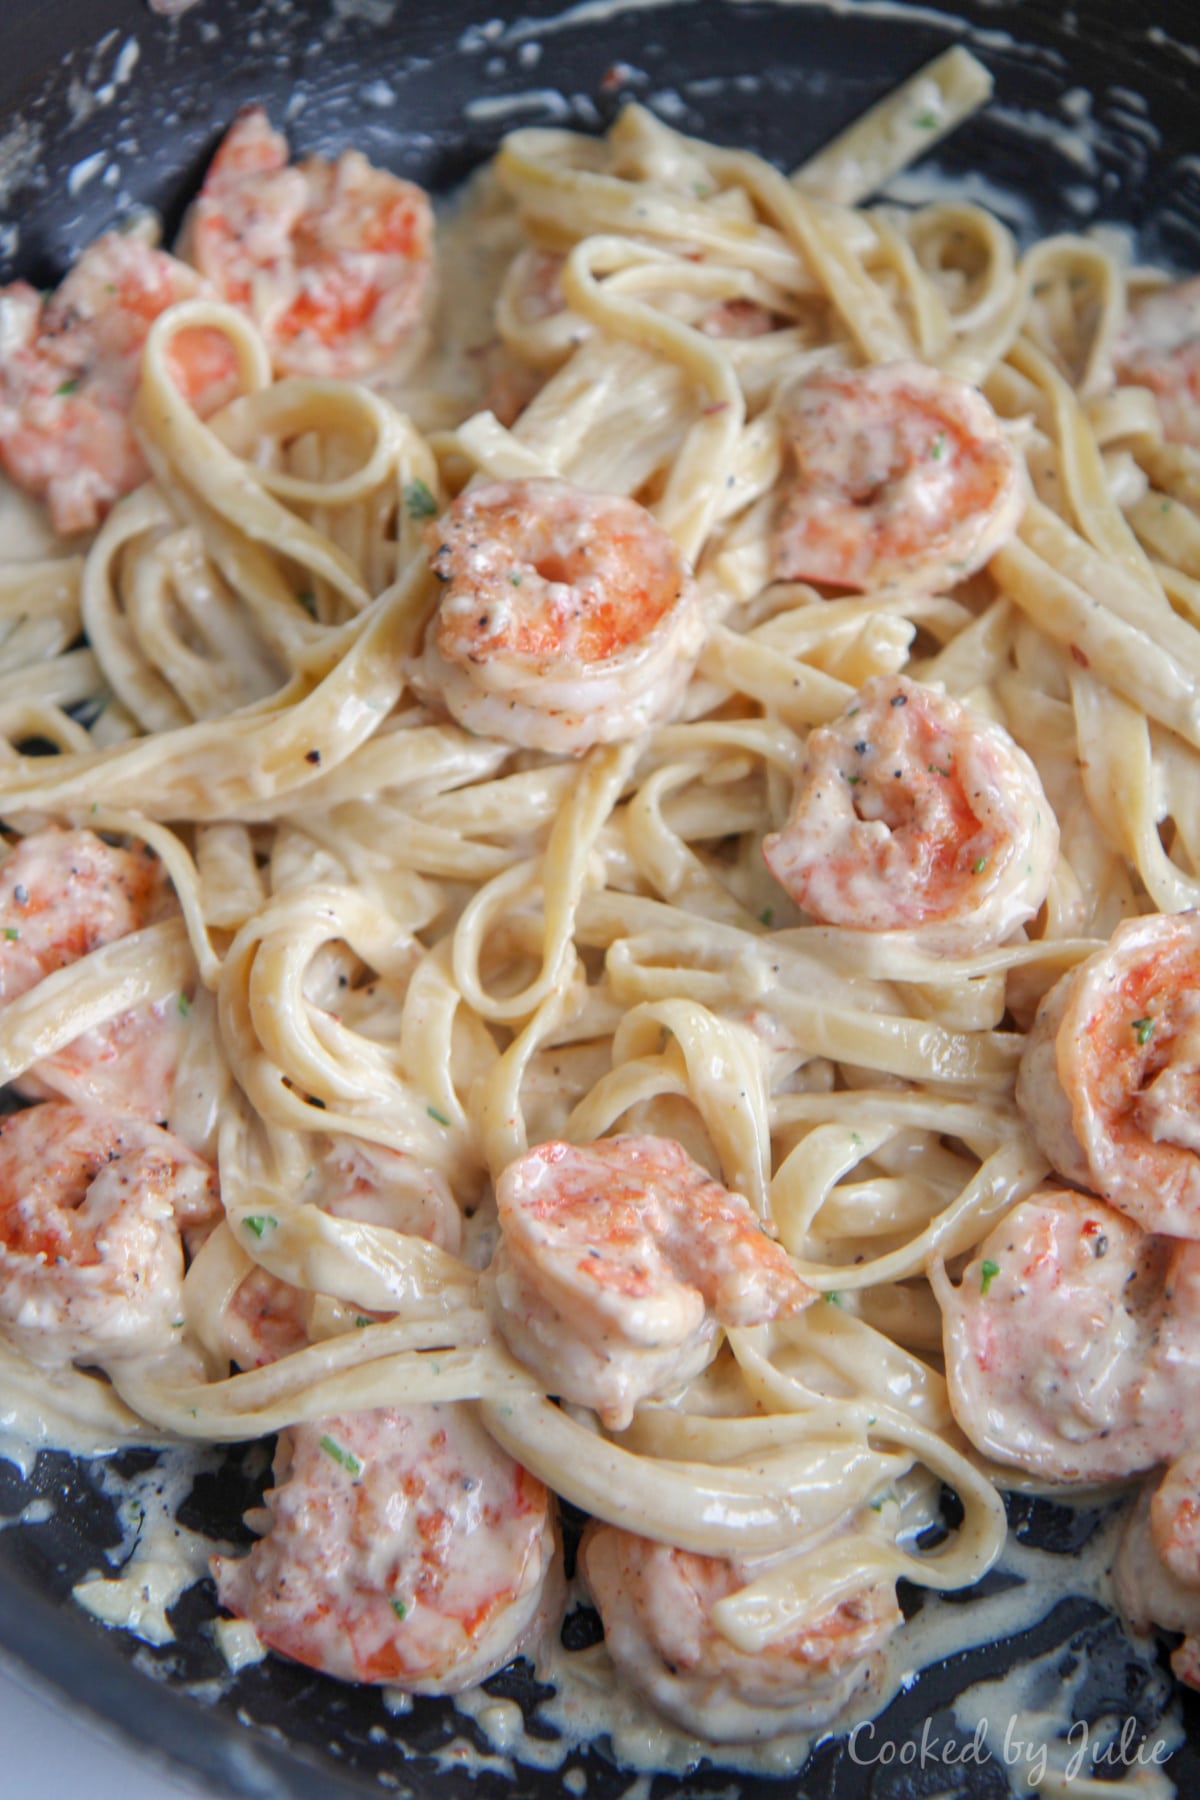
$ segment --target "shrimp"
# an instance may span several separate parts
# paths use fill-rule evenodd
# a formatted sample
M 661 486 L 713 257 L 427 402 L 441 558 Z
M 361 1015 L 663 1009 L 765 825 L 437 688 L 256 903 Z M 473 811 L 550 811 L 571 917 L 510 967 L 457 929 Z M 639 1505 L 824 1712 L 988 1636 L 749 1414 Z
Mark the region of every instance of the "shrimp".
M 627 498 L 589 493 L 557 480 L 529 479 L 482 485 L 461 495 L 431 531 L 432 567 L 444 590 L 413 679 L 419 693 L 440 698 L 452 716 L 469 729 L 524 746 L 562 754 L 635 737 L 673 712 L 685 688 L 706 633 L 698 590 L 674 543 L 641 506 Z
M 1171 1653 L 1171 1666 L 1178 1679 L 1200 1690 L 1200 1452 L 1192 1447 L 1170 1464 L 1156 1489 L 1145 1487 L 1127 1522 L 1113 1569 L 1117 1605 L 1135 1630 L 1145 1631 L 1153 1624 L 1165 1630 L 1184 1632 L 1183 1642 Z
M 1103 949 L 1060 979 L 1041 1002 L 1018 1072 L 1015 1095 L 1048 1161 L 1064 1177 L 1097 1193 L 1148 1230 L 1180 1237 L 1200 1237 L 1200 912 L 1176 915 L 1152 915 L 1123 922 Z
M 361 153 L 347 149 L 332 163 L 315 156 L 289 167 L 287 140 L 272 128 L 261 106 L 242 111 L 219 147 L 185 221 L 179 248 L 225 299 L 249 314 L 261 330 L 277 374 L 358 379 L 391 369 L 419 347 L 423 320 L 432 296 L 432 211 L 427 194 L 415 184 L 373 167 Z
M 543 1143 L 505 1168 L 495 1188 L 501 1236 L 491 1270 L 489 1305 L 511 1349 L 563 1398 L 594 1407 L 609 1428 L 627 1427 L 638 1400 L 666 1395 L 695 1375 L 715 1354 L 718 1325 L 753 1325 L 799 1311 L 812 1297 L 780 1247 L 761 1230 L 745 1198 L 719 1185 L 673 1139 L 623 1136 L 579 1147 L 562 1142 Z
M 302 1199 L 315 1202 L 332 1215 L 370 1225 L 377 1225 L 424 1239 L 456 1255 L 461 1241 L 461 1213 L 450 1187 L 436 1170 L 423 1166 L 411 1155 L 359 1138 L 335 1134 L 322 1141 L 310 1178 L 302 1191 Z
M 0 1002 L 13 1000 L 47 975 L 99 947 L 134 932 L 171 908 L 162 862 L 146 848 L 125 849 L 108 845 L 93 832 L 48 826 L 21 839 L 0 866 Z
M 307 1666 L 343 1680 L 394 1685 L 416 1693 L 450 1694 L 489 1676 L 541 1632 L 562 1600 L 561 1573 L 550 1495 L 544 1486 L 489 1439 L 469 1405 L 458 1404 L 365 1411 L 294 1427 L 280 1434 L 274 1463 L 275 1487 L 266 1494 L 267 1532 L 244 1558 L 214 1556 L 211 1565 L 222 1606 L 251 1622 L 269 1647 Z
M 987 1455 L 1053 1481 L 1095 1481 L 1125 1476 L 1175 1454 L 1200 1423 L 1195 1319 L 1200 1300 L 1200 1246 L 1152 1236 L 1099 1200 L 1066 1189 L 1044 1189 L 1020 1204 L 988 1236 L 955 1288 L 939 1265 L 930 1276 L 943 1313 L 945 1359 L 951 1409 L 963 1432 Z
M 0 868 L 0 1009 L 58 969 L 177 910 L 161 861 L 144 847 L 112 847 L 92 832 L 48 826 L 20 840 Z M 35 1065 L 16 1085 L 27 1099 L 59 1095 L 75 1102 L 161 1121 L 167 1118 L 186 1025 L 187 998 L 176 997 L 132 1009 L 86 1032 Z
M 49 1365 L 70 1360 L 102 1363 L 126 1356 L 157 1354 L 170 1347 L 182 1325 L 183 1229 L 208 1222 L 220 1210 L 213 1169 L 172 1135 L 147 1122 L 52 1101 L 12 1115 L 0 1128 L 0 1330 L 34 1361 Z
M 1119 382 L 1150 388 L 1157 401 L 1164 433 L 1168 440 L 1200 447 L 1200 277 L 1151 291 L 1135 303 L 1114 348 L 1114 366 Z
M 858 930 L 906 930 L 924 948 L 938 955 L 966 954 L 1006 939 L 1037 912 L 1048 890 L 1058 849 L 1059 831 L 1035 766 L 1002 728 L 939 692 L 895 674 L 869 679 L 840 720 L 810 733 L 791 815 L 782 831 L 765 837 L 762 852 L 772 874 L 803 909 L 818 921 Z
M 901 1621 L 893 1582 L 875 1581 L 833 1604 L 823 1614 L 757 1653 L 743 1652 L 721 1634 L 712 1616 L 715 1605 L 765 1572 L 766 1562 L 735 1562 L 681 1550 L 608 1525 L 590 1525 L 580 1547 L 581 1568 L 604 1625 L 606 1646 L 621 1676 L 671 1720 L 710 1741 L 745 1742 L 826 1724 L 881 1667 L 880 1649 Z
M 0 290 L 0 464 L 14 483 L 48 505 L 53 529 L 64 535 L 93 530 L 115 500 L 145 480 L 147 471 L 129 419 L 145 341 L 154 319 L 173 303 L 210 291 L 192 268 L 138 238 L 108 232 L 85 249 L 55 293 L 47 298 L 22 281 Z M 168 355 L 173 380 L 200 414 L 209 415 L 238 391 L 233 350 L 221 332 L 197 326 L 172 337 Z
M 894 363 L 847 371 L 817 371 L 784 392 L 780 425 L 794 465 L 776 517 L 773 544 L 774 579 L 814 581 L 865 592 L 900 583 L 935 592 L 952 587 L 981 566 L 1017 531 L 1029 488 L 1023 467 L 986 399 L 972 386 L 916 363 Z

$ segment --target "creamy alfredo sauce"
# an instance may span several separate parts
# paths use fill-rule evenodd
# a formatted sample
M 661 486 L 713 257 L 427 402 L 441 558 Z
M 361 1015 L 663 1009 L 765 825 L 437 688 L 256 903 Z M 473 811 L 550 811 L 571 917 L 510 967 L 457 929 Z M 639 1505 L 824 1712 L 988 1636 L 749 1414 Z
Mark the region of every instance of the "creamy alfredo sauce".
M 947 1795 L 971 1791 L 970 1767 L 989 1760 L 1004 1770 L 1014 1797 L 1030 1792 L 1088 1800 L 1167 1800 L 1176 1790 L 1160 1764 L 1183 1739 L 1178 1696 L 1171 1697 L 1143 1742 L 1122 1718 L 1077 1718 L 1086 1661 L 1059 1646 L 1022 1659 L 1004 1676 L 972 1683 L 953 1702 L 954 1734 L 892 1736 L 878 1715 L 922 1670 L 979 1646 L 1001 1643 L 1038 1625 L 1060 1599 L 1075 1595 L 1112 1608 L 1111 1566 L 1125 1511 L 1116 1506 L 1080 1552 L 1069 1556 L 1037 1550 L 1011 1535 L 998 1568 L 1010 1585 L 968 1601 L 926 1594 L 919 1611 L 890 1642 L 884 1673 L 821 1732 L 786 1734 L 759 1745 L 716 1746 L 673 1727 L 616 1677 L 603 1643 L 568 1651 L 556 1635 L 535 1654 L 536 1679 L 555 1691 L 528 1719 L 516 1703 L 475 1686 L 453 1699 L 465 1727 L 435 1754 L 437 1763 L 517 1779 L 519 1764 L 560 1771 L 574 1752 L 601 1743 L 635 1776 L 624 1800 L 648 1800 L 653 1773 L 686 1773 L 704 1762 L 776 1777 L 795 1773 L 819 1741 L 847 1735 L 851 1761 L 863 1767 L 944 1767 Z M 127 1630 L 154 1647 L 174 1641 L 169 1611 L 204 1574 L 216 1543 L 179 1525 L 176 1517 L 198 1474 L 219 1462 L 218 1453 L 188 1445 L 165 1448 L 152 1468 L 124 1478 L 102 1459 L 119 1445 L 149 1436 L 99 1383 L 69 1371 L 48 1378 L 0 1347 L 0 1452 L 27 1480 L 43 1447 L 95 1460 L 96 1484 L 113 1502 L 122 1538 L 72 1590 L 78 1603 L 105 1626 Z M 485 175 L 440 212 L 439 344 L 397 395 L 424 428 L 437 429 L 483 403 L 492 341 L 491 298 L 518 241 Z M 533 84 L 544 31 L 628 9 L 631 0 L 592 0 L 556 21 L 496 28 L 471 48 L 517 50 L 516 66 L 534 77 L 517 91 L 471 102 L 470 116 L 587 124 L 581 99 Z M 885 197 L 909 205 L 954 197 L 978 200 L 1021 231 L 1033 218 L 1021 199 L 986 182 L 946 178 L 927 163 L 892 180 Z M 1094 201 L 1090 110 L 1085 95 L 1058 127 L 1040 115 L 1009 115 L 1008 124 L 1070 157 L 1080 171 L 1080 189 L 1066 200 L 1084 213 Z M 0 478 L 0 544 L 4 561 L 32 560 L 61 551 L 38 509 Z M 197 1686 L 197 1697 L 209 1703 L 234 1686 L 239 1671 L 266 1655 L 251 1625 L 215 1619 L 209 1629 L 229 1672 L 225 1681 Z M 53 1518 L 54 1502 L 38 1497 L 0 1524 L 34 1529 Z M 676 121 L 687 109 L 680 95 L 668 90 L 646 99 Z M 399 1722 L 413 1707 L 409 1695 L 385 1689 L 384 1709 Z M 565 1792 L 584 1795 L 588 1776 L 576 1766 L 561 1775 Z M 1150 1670 L 1156 1655 L 1151 1641 L 1132 1640 L 1128 1652 Z M 377 1725 L 370 1736 L 407 1756 L 402 1736 Z M 577 1584 L 569 1596 L 567 1615 L 587 1597 Z M 897 10 L 882 0 L 869 10 L 890 14 Z

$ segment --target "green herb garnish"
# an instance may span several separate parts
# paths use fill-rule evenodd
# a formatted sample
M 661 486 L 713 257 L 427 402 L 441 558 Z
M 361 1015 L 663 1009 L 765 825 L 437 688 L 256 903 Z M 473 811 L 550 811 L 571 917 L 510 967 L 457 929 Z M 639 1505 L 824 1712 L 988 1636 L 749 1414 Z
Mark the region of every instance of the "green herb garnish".
M 257 1239 L 261 1240 L 267 1228 L 275 1228 L 279 1222 L 275 1217 L 267 1215 L 246 1216 L 243 1221 L 245 1228 L 252 1232 Z
M 1150 1015 L 1133 1021 L 1133 1029 L 1136 1035 L 1139 1046 L 1144 1046 L 1149 1040 L 1155 1030 L 1155 1021 Z
M 980 1284 L 982 1294 L 986 1296 L 992 1282 L 1001 1270 L 998 1263 L 991 1259 L 985 1259 L 981 1265 L 981 1277 Z
M 413 519 L 425 519 L 437 515 L 438 507 L 433 494 L 424 480 L 417 478 L 405 484 L 403 491 L 405 507 L 409 517 Z
M 339 1444 L 332 1437 L 325 1435 L 319 1440 L 321 1449 L 327 1453 L 332 1459 L 353 1476 L 360 1474 L 362 1469 L 362 1463 L 352 1452 Z
M 449 1128 L 451 1124 L 451 1120 L 430 1104 L 426 1109 L 428 1115 L 438 1123 L 444 1127 Z

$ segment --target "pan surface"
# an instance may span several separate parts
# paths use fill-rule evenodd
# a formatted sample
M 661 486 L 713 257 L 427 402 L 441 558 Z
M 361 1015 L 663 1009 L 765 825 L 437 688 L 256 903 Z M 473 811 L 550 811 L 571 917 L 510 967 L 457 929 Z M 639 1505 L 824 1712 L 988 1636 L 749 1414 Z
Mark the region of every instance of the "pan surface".
M 488 0 L 422 8 L 408 0 L 203 0 L 174 20 L 151 13 L 144 0 L 60 0 L 54 7 L 5 5 L 0 66 L 0 272 L 45 283 L 118 214 L 151 205 L 164 215 L 168 239 L 218 137 L 242 103 L 261 100 L 302 154 L 352 145 L 443 194 L 492 151 L 511 123 L 565 123 L 598 130 L 627 96 L 653 106 L 672 124 L 792 165 L 951 41 L 965 43 L 993 69 L 997 103 L 948 141 L 936 155 L 935 171 L 974 183 L 1024 233 L 1084 228 L 1100 219 L 1137 227 L 1143 254 L 1200 269 L 1200 152 L 1193 101 L 1200 80 L 1200 22 L 1192 0 L 1152 0 L 1146 7 L 1085 0 L 1075 12 L 1050 0 L 977 0 L 951 12 L 891 0 L 598 0 L 565 11 L 531 0 L 519 18 L 497 19 Z M 155 1649 L 123 1632 L 104 1632 L 71 1599 L 73 1584 L 128 1549 L 102 1467 L 44 1450 L 25 1471 L 0 1459 L 0 1643 L 113 1723 L 178 1758 L 224 1794 L 335 1796 L 379 1791 L 530 1797 L 568 1792 L 607 1800 L 626 1794 L 634 1777 L 598 1746 L 571 1754 L 562 1766 L 527 1767 L 488 1753 L 472 1774 L 462 1745 L 488 1751 L 475 1726 L 446 1702 L 418 1699 L 403 1716 L 372 1689 L 352 1689 L 272 1658 L 231 1677 L 211 1635 L 216 1595 L 206 1579 L 184 1593 L 171 1615 L 176 1641 Z M 737 1777 L 724 1767 L 658 1777 L 642 1791 L 657 1800 L 678 1795 L 802 1793 L 812 1800 L 911 1800 L 950 1792 L 997 1798 L 1012 1791 L 1005 1745 L 952 1766 L 937 1745 L 963 1745 L 954 1702 L 971 1685 L 1012 1667 L 1070 1683 L 1077 1720 L 1132 1719 L 1148 1746 L 1180 1737 L 1178 1702 L 1153 1646 L 1132 1644 L 1097 1600 L 1068 1592 L 1035 1628 L 952 1657 L 914 1680 L 876 1724 L 875 1757 L 840 1740 L 817 1747 L 802 1778 Z M 180 1523 L 226 1542 L 248 1542 L 240 1514 L 262 1489 L 266 1460 L 261 1451 L 215 1455 L 185 1481 Z M 1066 1566 L 1109 1516 L 1014 1498 L 1009 1515 L 1019 1542 Z M 1200 1794 L 1200 1701 L 1184 1698 L 1184 1725 L 1169 1771 L 1183 1795 Z M 540 1696 L 526 1664 L 486 1685 L 532 1712 Z M 156 1454 L 137 1450 L 118 1460 L 124 1475 L 153 1488 Z M 576 1612 L 566 1626 L 568 1644 L 591 1641 L 595 1619 Z M 1007 1579 L 994 1572 L 958 1606 L 979 1605 Z

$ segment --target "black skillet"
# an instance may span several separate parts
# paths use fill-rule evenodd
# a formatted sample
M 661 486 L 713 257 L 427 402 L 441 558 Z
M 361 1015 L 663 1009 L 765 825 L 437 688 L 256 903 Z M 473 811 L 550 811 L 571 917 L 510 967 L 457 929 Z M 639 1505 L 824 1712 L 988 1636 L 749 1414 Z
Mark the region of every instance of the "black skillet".
M 649 102 L 685 128 L 792 165 L 948 42 L 966 42 L 995 72 L 999 108 L 974 120 L 937 152 L 937 166 L 951 174 L 975 172 L 1024 197 L 1027 222 L 1040 231 L 1084 227 L 1097 216 L 1137 225 L 1146 255 L 1200 270 L 1200 17 L 1193 0 L 1081 0 L 1074 9 L 1039 0 L 974 0 L 948 11 L 893 3 L 723 4 L 713 0 L 563 11 L 536 0 L 506 23 L 493 17 L 496 0 L 260 0 L 203 0 L 174 21 L 153 14 L 144 0 L 0 0 L 0 269 L 47 284 L 116 213 L 147 203 L 165 214 L 168 238 L 221 132 L 241 103 L 263 99 L 302 153 L 354 146 L 443 193 L 495 147 L 505 119 L 469 103 L 512 94 L 526 97 L 510 122 L 604 125 L 627 94 Z M 420 1699 L 405 1718 L 388 1716 L 376 1691 L 350 1688 L 272 1658 L 229 1683 L 207 1628 L 216 1611 L 210 1583 L 197 1584 L 172 1611 L 178 1641 L 158 1651 L 97 1625 L 74 1607 L 69 1590 L 121 1536 L 88 1465 L 43 1452 L 29 1481 L 0 1460 L 0 1516 L 15 1516 L 35 1496 L 54 1501 L 52 1519 L 0 1532 L 0 1645 L 133 1736 L 181 1761 L 223 1794 L 336 1797 L 383 1791 L 536 1800 L 562 1791 L 562 1772 L 470 1775 L 434 1753 L 475 1729 L 441 1702 Z M 1021 1638 L 965 1653 L 921 1676 L 878 1722 L 876 1744 L 894 1744 L 895 1761 L 855 1762 L 843 1742 L 819 1746 L 803 1776 L 777 1783 L 704 1767 L 687 1777 L 658 1776 L 646 1800 L 738 1791 L 746 1796 L 805 1795 L 810 1800 L 909 1800 L 950 1791 L 986 1797 L 1009 1794 L 999 1741 L 987 1761 L 956 1770 L 937 1754 L 912 1762 L 927 1720 L 927 1745 L 964 1737 L 948 1709 L 962 1687 L 1060 1645 L 1063 1675 L 1086 1662 L 1077 1716 L 1129 1718 L 1152 1745 L 1171 1689 L 1162 1657 L 1132 1645 L 1098 1604 L 1069 1598 Z M 255 1484 L 240 1454 L 196 1481 L 183 1523 L 236 1542 Z M 1010 1506 L 1013 1529 L 1050 1552 L 1069 1557 L 1101 1516 L 1017 1499 Z M 566 1763 L 586 1774 L 588 1800 L 618 1800 L 633 1780 L 598 1747 Z M 1181 1797 L 1200 1795 L 1200 1704 L 1187 1697 L 1188 1739 L 1170 1764 Z M 1079 90 L 1090 94 L 1089 161 L 1021 121 L 1079 118 Z M 519 1664 L 487 1685 L 529 1707 L 538 1697 L 528 1669 Z M 577 1612 L 564 1628 L 575 1645 L 595 1637 L 595 1619 Z M 123 1459 L 131 1470 L 154 1459 L 141 1452 Z

